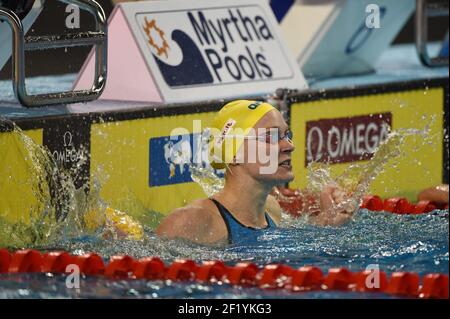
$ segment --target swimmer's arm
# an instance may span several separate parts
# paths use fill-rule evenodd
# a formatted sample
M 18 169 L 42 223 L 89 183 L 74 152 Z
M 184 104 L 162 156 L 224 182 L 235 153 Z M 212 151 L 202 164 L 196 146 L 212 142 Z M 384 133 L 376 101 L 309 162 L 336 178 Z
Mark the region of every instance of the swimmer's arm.
M 339 211 L 338 212 L 334 206 L 334 203 L 339 203 L 344 201 L 345 197 L 344 192 L 338 187 L 334 185 L 327 185 L 324 189 L 320 195 L 320 212 L 309 216 L 309 221 L 310 223 L 322 226 L 340 226 L 350 221 L 352 217 L 354 212 L 356 211 L 356 207 L 349 207 L 345 210 Z
M 449 185 L 447 184 L 442 184 L 444 185 L 440 185 L 426 189 L 420 192 L 417 198 L 419 201 L 422 200 L 427 200 L 438 203 L 439 204 L 448 204 L 449 202 Z
M 265 205 L 265 210 L 270 216 L 274 222 L 278 225 L 280 224 L 282 217 L 282 209 L 275 197 L 273 195 L 269 195 L 267 198 Z
M 175 210 L 165 218 L 156 230 L 156 235 L 169 239 L 180 239 L 199 244 L 216 244 L 219 240 L 211 230 L 212 221 L 207 211 L 200 207 L 187 206 Z
M 310 215 L 308 218 L 309 223 L 320 226 L 340 226 L 350 221 L 351 217 L 351 215 L 343 213 L 321 213 L 317 215 Z

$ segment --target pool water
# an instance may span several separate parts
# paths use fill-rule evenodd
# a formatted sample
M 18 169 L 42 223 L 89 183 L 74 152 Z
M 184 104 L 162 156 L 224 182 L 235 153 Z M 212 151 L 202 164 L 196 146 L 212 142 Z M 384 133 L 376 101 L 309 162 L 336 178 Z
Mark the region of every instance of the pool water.
M 311 225 L 300 219 L 291 221 L 287 215 L 282 228 L 266 230 L 258 239 L 257 244 L 249 246 L 231 246 L 223 248 L 206 247 L 180 242 L 166 241 L 156 237 L 152 228 L 145 228 L 144 240 L 138 241 L 78 235 L 67 237 L 59 237 L 39 246 L 25 246 L 42 250 L 64 250 L 76 255 L 94 251 L 106 260 L 115 255 L 129 255 L 135 258 L 158 256 L 167 264 L 178 258 L 191 259 L 199 263 L 208 260 L 221 260 L 230 265 L 240 262 L 251 262 L 260 266 L 276 263 L 286 264 L 295 268 L 307 265 L 319 267 L 325 272 L 331 267 L 345 267 L 352 271 L 360 271 L 371 265 L 379 265 L 379 269 L 389 274 L 395 271 L 412 271 L 422 275 L 430 273 L 449 273 L 449 226 L 448 211 L 436 211 L 422 215 L 405 215 L 359 210 L 350 223 L 340 227 L 323 227 Z M 0 274 L 0 298 L 125 298 L 229 298 L 394 298 L 389 295 L 381 294 L 326 291 L 294 292 L 283 290 L 265 290 L 254 288 L 235 287 L 225 284 L 176 283 L 167 281 L 123 280 L 112 280 L 102 277 L 87 277 L 83 279 L 79 290 L 66 288 L 65 276 L 45 274 Z M 0 114 L 9 117 L 20 117 L 67 114 L 72 106 L 63 108 L 51 107 L 37 110 L 20 108 L 14 100 L 9 83 L 3 80 L 0 84 Z M 389 155 L 370 162 L 371 170 L 353 168 L 353 172 L 361 172 L 366 179 L 355 179 L 370 182 L 370 176 L 375 176 L 382 164 L 394 157 Z M 60 77 L 54 77 L 47 82 L 43 81 L 36 89 L 47 88 L 61 89 L 72 82 L 73 74 Z M 395 153 L 401 147 L 394 143 L 387 154 Z M 148 220 L 155 219 L 152 212 L 148 212 Z M 39 82 L 42 78 L 34 78 L 32 83 Z
M 159 256 L 167 264 L 178 258 L 189 258 L 199 263 L 206 260 L 222 260 L 231 265 L 243 261 L 252 262 L 260 266 L 272 263 L 281 263 L 296 267 L 311 265 L 319 267 L 324 271 L 333 267 L 345 267 L 352 271 L 361 271 L 371 264 L 379 265 L 379 269 L 389 274 L 395 271 L 406 271 L 417 272 L 421 276 L 428 273 L 449 273 L 449 226 L 448 211 L 435 211 L 422 215 L 399 215 L 359 210 L 351 222 L 341 227 L 320 227 L 307 224 L 300 220 L 292 221 L 285 227 L 267 231 L 259 237 L 256 245 L 248 246 L 231 246 L 223 248 L 214 248 L 162 240 L 156 237 L 153 231 L 147 229 L 145 239 L 141 241 L 107 240 L 93 237 L 73 238 L 47 248 L 69 251 L 74 254 L 96 252 L 107 260 L 110 256 L 126 254 L 136 258 L 151 256 Z M 226 284 L 201 284 L 193 282 L 182 283 L 165 281 L 125 280 L 112 280 L 102 277 L 87 277 L 83 279 L 79 290 L 66 288 L 65 276 L 44 274 L 0 274 L 0 298 L 180 298 L 394 298 L 384 294 L 327 291 L 293 292 L 286 290 L 266 290 L 231 286 Z

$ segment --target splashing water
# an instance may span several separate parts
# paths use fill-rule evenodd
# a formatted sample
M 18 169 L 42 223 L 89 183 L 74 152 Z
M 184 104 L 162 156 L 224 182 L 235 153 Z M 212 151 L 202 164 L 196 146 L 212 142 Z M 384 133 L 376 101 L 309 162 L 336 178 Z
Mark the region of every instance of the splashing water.
M 320 202 L 319 197 L 321 193 L 327 185 L 335 185 L 344 190 L 346 196 L 340 203 L 333 203 L 333 211 L 337 212 L 344 211 L 354 211 L 362 202 L 364 196 L 368 194 L 371 183 L 384 171 L 391 165 L 395 165 L 394 160 L 402 154 L 402 149 L 407 138 L 413 136 L 418 136 L 422 138 L 424 143 L 430 142 L 433 138 L 429 135 L 431 124 L 430 122 L 423 130 L 415 129 L 400 129 L 388 133 L 387 137 L 379 144 L 370 160 L 349 165 L 345 171 L 339 176 L 332 176 L 330 164 L 316 162 L 310 163 L 307 168 L 308 183 L 308 187 L 297 193 L 305 198 L 310 198 L 303 204 L 301 214 L 300 215 L 305 218 L 294 219 L 290 218 L 288 214 L 284 215 L 282 226 L 287 226 L 304 223 L 308 221 L 307 216 L 315 212 L 320 211 Z M 224 179 L 219 177 L 212 168 L 190 164 L 190 168 L 192 179 L 201 186 L 208 198 L 223 189 L 224 183 Z M 280 192 L 276 192 L 277 199 L 284 201 L 289 201 L 289 198 L 283 196 Z M 431 118 L 431 122 L 436 119 Z
M 47 148 L 36 143 L 14 123 L 4 119 L 0 119 L 0 125 L 5 126 L 19 151 L 22 156 L 29 178 L 25 184 L 21 183 L 21 189 L 30 189 L 35 200 L 25 212 L 15 212 L 19 217 L 10 222 L 4 212 L 0 212 L 0 247 L 30 247 L 51 245 L 65 239 L 89 236 L 93 238 L 117 236 L 127 222 L 136 227 L 138 233 L 140 226 L 123 213 L 110 209 L 100 197 L 101 184 L 95 177 L 89 192 L 85 192 L 89 185 L 76 188 L 74 181 L 87 159 L 84 151 L 79 152 L 80 157 L 76 165 L 67 170 L 60 166 Z M 10 166 L 9 179 L 10 184 L 4 183 L 3 187 L 20 182 Z M 8 151 L 9 145 L 0 147 L 4 151 Z
M 106 217 L 107 206 L 100 196 L 101 185 L 106 181 L 99 168 L 98 178 L 94 178 L 88 194 L 82 189 L 76 189 L 71 176 L 76 176 L 78 170 L 82 165 L 82 161 L 70 171 L 61 168 L 46 148 L 37 144 L 20 130 L 14 123 L 6 123 L 13 127 L 12 132 L 17 141 L 18 147 L 23 146 L 24 159 L 29 159 L 27 163 L 33 179 L 29 181 L 39 205 L 32 208 L 32 221 L 28 224 L 18 222 L 14 225 L 3 223 L 0 238 L 0 246 L 28 247 L 33 246 L 49 247 L 53 245 L 59 246 L 64 245 L 72 250 L 86 251 L 85 243 L 96 250 L 103 250 L 107 255 L 111 246 L 111 242 L 103 249 L 104 239 L 113 240 L 115 246 L 129 245 L 135 254 L 143 250 L 142 245 L 153 248 L 162 255 L 176 252 L 182 255 L 195 253 L 190 244 L 180 250 L 156 237 L 152 230 L 161 218 L 161 214 L 156 213 L 151 216 L 159 215 L 148 224 L 148 219 L 139 219 L 144 225 L 145 235 L 142 242 L 136 245 L 133 241 L 123 241 Z M 403 142 L 408 136 L 419 135 L 425 138 L 428 133 L 427 128 L 423 131 L 408 129 L 389 133 L 385 141 L 381 143 L 371 159 L 364 163 L 352 164 L 341 176 L 332 177 L 329 165 L 318 163 L 311 164 L 308 168 L 309 188 L 303 191 L 318 196 L 325 185 L 332 183 L 339 185 L 351 195 L 344 203 L 337 204 L 335 209 L 342 209 L 343 205 L 358 204 L 366 193 L 370 184 L 387 166 L 389 162 L 400 155 Z M 201 186 L 207 196 L 211 196 L 223 188 L 224 180 L 209 166 L 190 164 L 192 179 Z M 282 227 L 303 228 L 308 219 L 294 219 L 283 213 Z M 127 204 L 130 211 L 137 210 L 142 211 L 136 200 L 130 197 L 125 200 L 136 205 Z M 91 227 L 83 217 L 89 215 L 95 220 L 94 224 L 103 227 Z M 303 214 L 317 209 L 316 204 L 303 207 Z M 208 250 L 201 246 L 199 254 L 208 254 Z M 125 219 L 126 215 L 119 214 L 118 219 Z M 123 251 L 127 252 L 129 248 L 123 247 Z M 147 227 L 150 223 L 154 227 Z M 53 194 L 49 189 L 54 189 Z
M 214 171 L 211 167 L 205 166 L 207 167 L 197 165 L 190 163 L 189 167 L 193 181 L 200 185 L 207 196 L 210 197 L 223 189 L 224 185 L 224 179 L 219 177 Z
M 0 245 L 17 245 L 21 246 L 31 243 L 38 244 L 47 241 L 61 224 L 56 222 L 62 220 L 76 209 L 75 192 L 71 178 L 68 172 L 59 170 L 58 166 L 53 158 L 47 150 L 37 144 L 29 137 L 22 132 L 12 121 L 1 120 L 1 124 L 13 129 L 10 133 L 15 145 L 23 156 L 23 160 L 29 174 L 32 178 L 23 186 L 29 188 L 36 200 L 34 205 L 30 206 L 28 211 L 19 213 L 20 218 L 14 226 L 2 221 L 2 231 L 0 237 Z M 10 172 L 10 179 L 14 179 L 15 172 Z M 8 150 L 4 145 L 2 149 L 7 152 Z
M 419 136 L 426 140 L 429 136 L 429 125 L 422 130 L 414 129 L 400 129 L 395 131 L 389 132 L 385 140 L 379 144 L 370 160 L 349 165 L 341 175 L 333 177 L 330 169 L 330 165 L 315 162 L 308 165 L 308 188 L 302 192 L 310 196 L 315 197 L 315 200 L 309 201 L 309 205 L 304 205 L 302 213 L 307 214 L 320 210 L 318 196 L 326 185 L 336 185 L 345 191 L 346 195 L 343 201 L 339 203 L 333 203 L 333 210 L 337 212 L 345 210 L 352 211 L 362 203 L 363 197 L 369 193 L 369 187 L 374 180 L 391 165 L 395 165 L 395 159 L 401 156 L 403 147 L 405 142 L 408 137 Z

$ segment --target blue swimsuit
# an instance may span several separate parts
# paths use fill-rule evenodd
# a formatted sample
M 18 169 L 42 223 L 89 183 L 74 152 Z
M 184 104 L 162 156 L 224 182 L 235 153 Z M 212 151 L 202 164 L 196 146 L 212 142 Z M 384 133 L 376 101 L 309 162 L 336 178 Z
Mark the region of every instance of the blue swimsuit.
M 259 235 L 260 235 L 265 231 L 272 228 L 276 228 L 277 226 L 268 214 L 265 212 L 265 216 L 268 227 L 260 229 L 246 226 L 241 223 L 220 203 L 217 200 L 210 198 L 214 203 L 217 207 L 226 225 L 228 232 L 228 244 L 248 244 L 255 241 Z

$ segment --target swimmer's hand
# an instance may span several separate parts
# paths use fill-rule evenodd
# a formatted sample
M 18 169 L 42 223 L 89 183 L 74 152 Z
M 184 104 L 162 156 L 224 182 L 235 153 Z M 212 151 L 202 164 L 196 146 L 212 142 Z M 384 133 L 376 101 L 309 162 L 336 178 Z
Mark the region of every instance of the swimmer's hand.
M 351 201 L 351 194 L 347 194 L 342 188 L 335 184 L 330 184 L 325 186 L 320 194 L 320 211 L 313 215 L 310 215 L 310 221 L 314 224 L 325 226 L 339 226 L 349 221 L 356 209 L 356 205 Z

